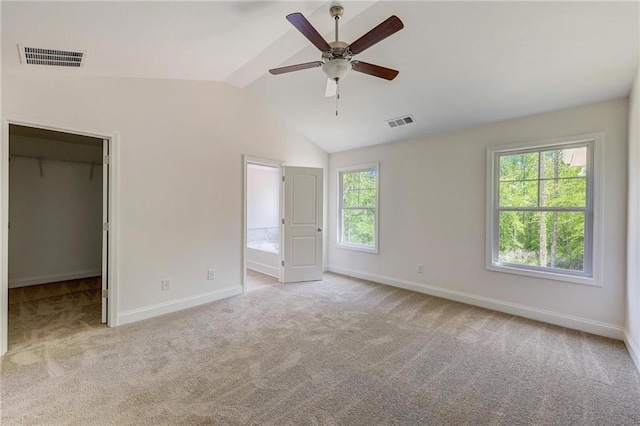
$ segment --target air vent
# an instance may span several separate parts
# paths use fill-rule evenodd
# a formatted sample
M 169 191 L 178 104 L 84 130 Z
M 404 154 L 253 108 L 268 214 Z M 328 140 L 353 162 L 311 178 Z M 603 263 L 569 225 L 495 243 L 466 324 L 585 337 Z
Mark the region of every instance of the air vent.
M 86 55 L 86 51 L 75 51 L 51 49 L 30 47 L 18 45 L 19 49 L 21 64 L 72 67 L 77 68 L 82 66 Z
M 386 122 L 389 126 L 389 127 L 393 128 L 406 125 L 409 124 L 414 123 L 414 118 L 410 115 L 407 116 L 393 119 L 386 121 Z

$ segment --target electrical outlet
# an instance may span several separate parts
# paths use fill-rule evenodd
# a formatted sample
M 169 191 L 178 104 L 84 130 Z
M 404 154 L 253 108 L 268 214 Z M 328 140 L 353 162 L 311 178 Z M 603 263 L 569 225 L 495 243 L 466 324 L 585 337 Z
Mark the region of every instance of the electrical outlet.
M 161 288 L 164 292 L 165 291 L 170 289 L 170 280 L 166 279 L 168 280 L 162 280 L 161 283 Z
M 214 280 L 215 278 L 215 271 L 214 269 L 210 269 L 208 270 L 207 279 L 210 280 Z
M 424 273 L 424 265 L 422 264 L 418 264 L 417 267 L 417 272 L 421 274 Z

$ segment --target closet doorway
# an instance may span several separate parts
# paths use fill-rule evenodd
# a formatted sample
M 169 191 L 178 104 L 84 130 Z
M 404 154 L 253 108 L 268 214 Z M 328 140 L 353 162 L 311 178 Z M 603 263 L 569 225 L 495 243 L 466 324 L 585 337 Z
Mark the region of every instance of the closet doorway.
M 14 124 L 9 124 L 8 201 L 7 288 L 7 343 L 11 349 L 33 344 L 42 339 L 60 338 L 95 328 L 104 327 L 108 319 L 109 182 L 109 139 Z

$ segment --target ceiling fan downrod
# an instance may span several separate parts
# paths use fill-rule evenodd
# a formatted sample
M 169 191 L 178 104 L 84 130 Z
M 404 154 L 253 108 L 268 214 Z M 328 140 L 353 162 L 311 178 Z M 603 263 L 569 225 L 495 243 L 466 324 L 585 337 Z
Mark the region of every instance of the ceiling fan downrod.
M 339 41 L 339 21 L 344 11 L 344 7 L 337 5 L 330 7 L 330 15 L 333 17 L 335 25 L 335 42 Z
M 335 42 L 338 43 L 339 41 L 339 21 L 344 11 L 344 7 L 337 5 L 330 7 L 330 15 L 334 18 L 335 32 Z M 336 88 L 336 109 L 335 114 L 337 117 L 339 113 L 338 106 L 340 97 L 339 88 L 339 84 L 340 78 L 335 78 Z

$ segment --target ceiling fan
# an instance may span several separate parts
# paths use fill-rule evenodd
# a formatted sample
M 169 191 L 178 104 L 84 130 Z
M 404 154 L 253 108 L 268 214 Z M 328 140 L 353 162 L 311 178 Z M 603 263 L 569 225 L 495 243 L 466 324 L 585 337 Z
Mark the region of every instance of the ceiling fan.
M 272 75 L 276 75 L 313 68 L 321 67 L 328 78 L 325 96 L 336 96 L 336 102 L 339 97 L 338 87 L 340 82 L 344 79 L 351 69 L 363 73 L 388 80 L 392 80 L 398 75 L 399 71 L 353 59 L 353 57 L 402 29 L 404 25 L 398 17 L 393 15 L 352 43 L 348 44 L 339 40 L 338 23 L 344 11 L 343 6 L 335 5 L 330 8 L 330 13 L 335 23 L 335 41 L 328 43 L 301 13 L 293 13 L 286 16 L 287 20 L 295 27 L 315 46 L 322 52 L 322 60 L 277 68 L 268 70 Z

